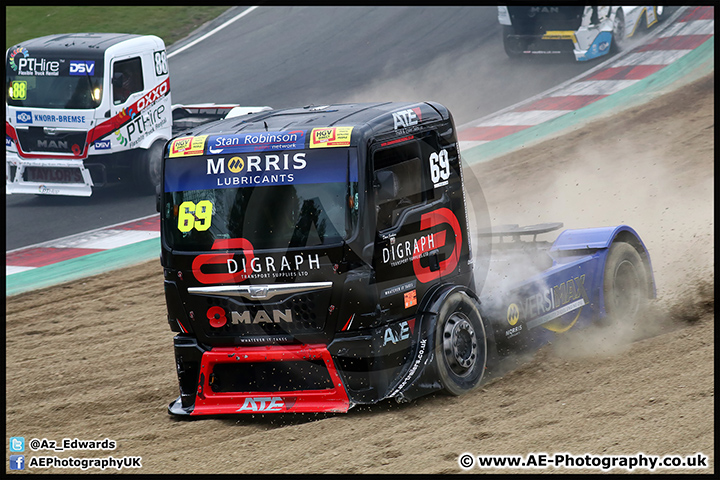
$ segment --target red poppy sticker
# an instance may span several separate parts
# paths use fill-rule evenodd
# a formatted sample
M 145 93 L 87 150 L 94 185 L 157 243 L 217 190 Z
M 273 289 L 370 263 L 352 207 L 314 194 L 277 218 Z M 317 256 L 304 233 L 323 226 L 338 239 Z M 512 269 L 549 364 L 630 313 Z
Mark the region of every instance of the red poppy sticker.
M 207 317 L 211 326 L 215 328 L 219 328 L 224 326 L 227 322 L 225 311 L 222 307 L 217 306 L 213 306 L 208 309 L 207 313 Z

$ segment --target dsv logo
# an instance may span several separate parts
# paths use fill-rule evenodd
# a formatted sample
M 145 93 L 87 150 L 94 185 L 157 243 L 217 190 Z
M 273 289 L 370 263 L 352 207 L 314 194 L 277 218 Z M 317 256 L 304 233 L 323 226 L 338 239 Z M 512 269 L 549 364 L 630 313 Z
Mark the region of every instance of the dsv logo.
M 70 75 L 94 75 L 95 61 L 70 61 L 69 71 Z

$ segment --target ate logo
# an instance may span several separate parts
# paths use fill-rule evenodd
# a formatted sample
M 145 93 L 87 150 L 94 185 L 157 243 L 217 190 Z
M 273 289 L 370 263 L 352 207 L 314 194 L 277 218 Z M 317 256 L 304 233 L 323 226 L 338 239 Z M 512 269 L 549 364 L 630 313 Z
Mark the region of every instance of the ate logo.
M 289 410 L 295 404 L 295 398 L 289 398 L 284 401 L 282 397 L 246 397 L 242 406 L 237 412 L 279 412 L 284 409 Z
M 411 319 L 413 320 L 400 322 L 395 328 L 391 327 L 387 327 L 384 334 L 383 343 L 383 347 L 389 343 L 396 344 L 401 341 L 409 338 L 414 329 L 415 320 Z
M 422 121 L 422 115 L 420 107 L 413 108 L 404 110 L 393 113 L 394 129 L 405 128 L 416 125 Z

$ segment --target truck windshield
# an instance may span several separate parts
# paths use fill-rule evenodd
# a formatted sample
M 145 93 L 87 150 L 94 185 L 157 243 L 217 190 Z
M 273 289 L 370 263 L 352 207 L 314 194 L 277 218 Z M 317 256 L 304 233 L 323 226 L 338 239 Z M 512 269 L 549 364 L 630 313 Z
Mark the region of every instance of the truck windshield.
M 357 222 L 358 208 L 356 163 L 345 147 L 320 151 L 291 152 L 277 155 L 268 154 L 213 158 L 167 159 L 165 169 L 165 188 L 163 214 L 165 218 L 163 236 L 172 249 L 188 251 L 206 251 L 212 248 L 216 240 L 229 239 L 242 239 L 250 244 L 252 249 L 283 249 L 299 247 L 337 244 L 351 236 Z M 256 164 L 260 172 L 246 172 L 254 158 L 270 157 L 272 166 L 275 158 L 288 155 L 292 158 L 302 155 L 303 162 L 293 164 L 304 168 L 285 172 L 272 169 L 264 171 L 262 163 Z M 209 180 L 218 188 L 187 189 L 190 186 L 206 186 Z M 225 165 L 239 172 L 233 174 L 230 168 L 221 170 Z
M 93 109 L 98 107 L 102 98 L 102 79 L 101 62 L 89 61 L 72 61 L 68 62 L 43 58 L 41 63 L 35 59 L 29 66 L 24 63 L 18 68 L 19 58 L 14 58 L 15 70 L 10 62 L 6 65 L 6 102 L 8 106 L 66 109 Z

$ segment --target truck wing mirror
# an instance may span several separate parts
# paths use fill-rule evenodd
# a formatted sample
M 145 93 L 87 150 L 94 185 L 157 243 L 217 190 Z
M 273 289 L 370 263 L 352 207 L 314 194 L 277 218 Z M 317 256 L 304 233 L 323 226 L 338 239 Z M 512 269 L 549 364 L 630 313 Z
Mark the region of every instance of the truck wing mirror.
M 374 184 L 376 195 L 376 203 L 379 204 L 397 197 L 399 190 L 399 183 L 397 175 L 393 172 L 389 170 L 381 170 L 376 173 Z
M 155 188 L 156 196 L 156 208 L 157 212 L 161 212 L 162 210 L 162 190 L 161 185 L 156 185 L 156 190 Z

